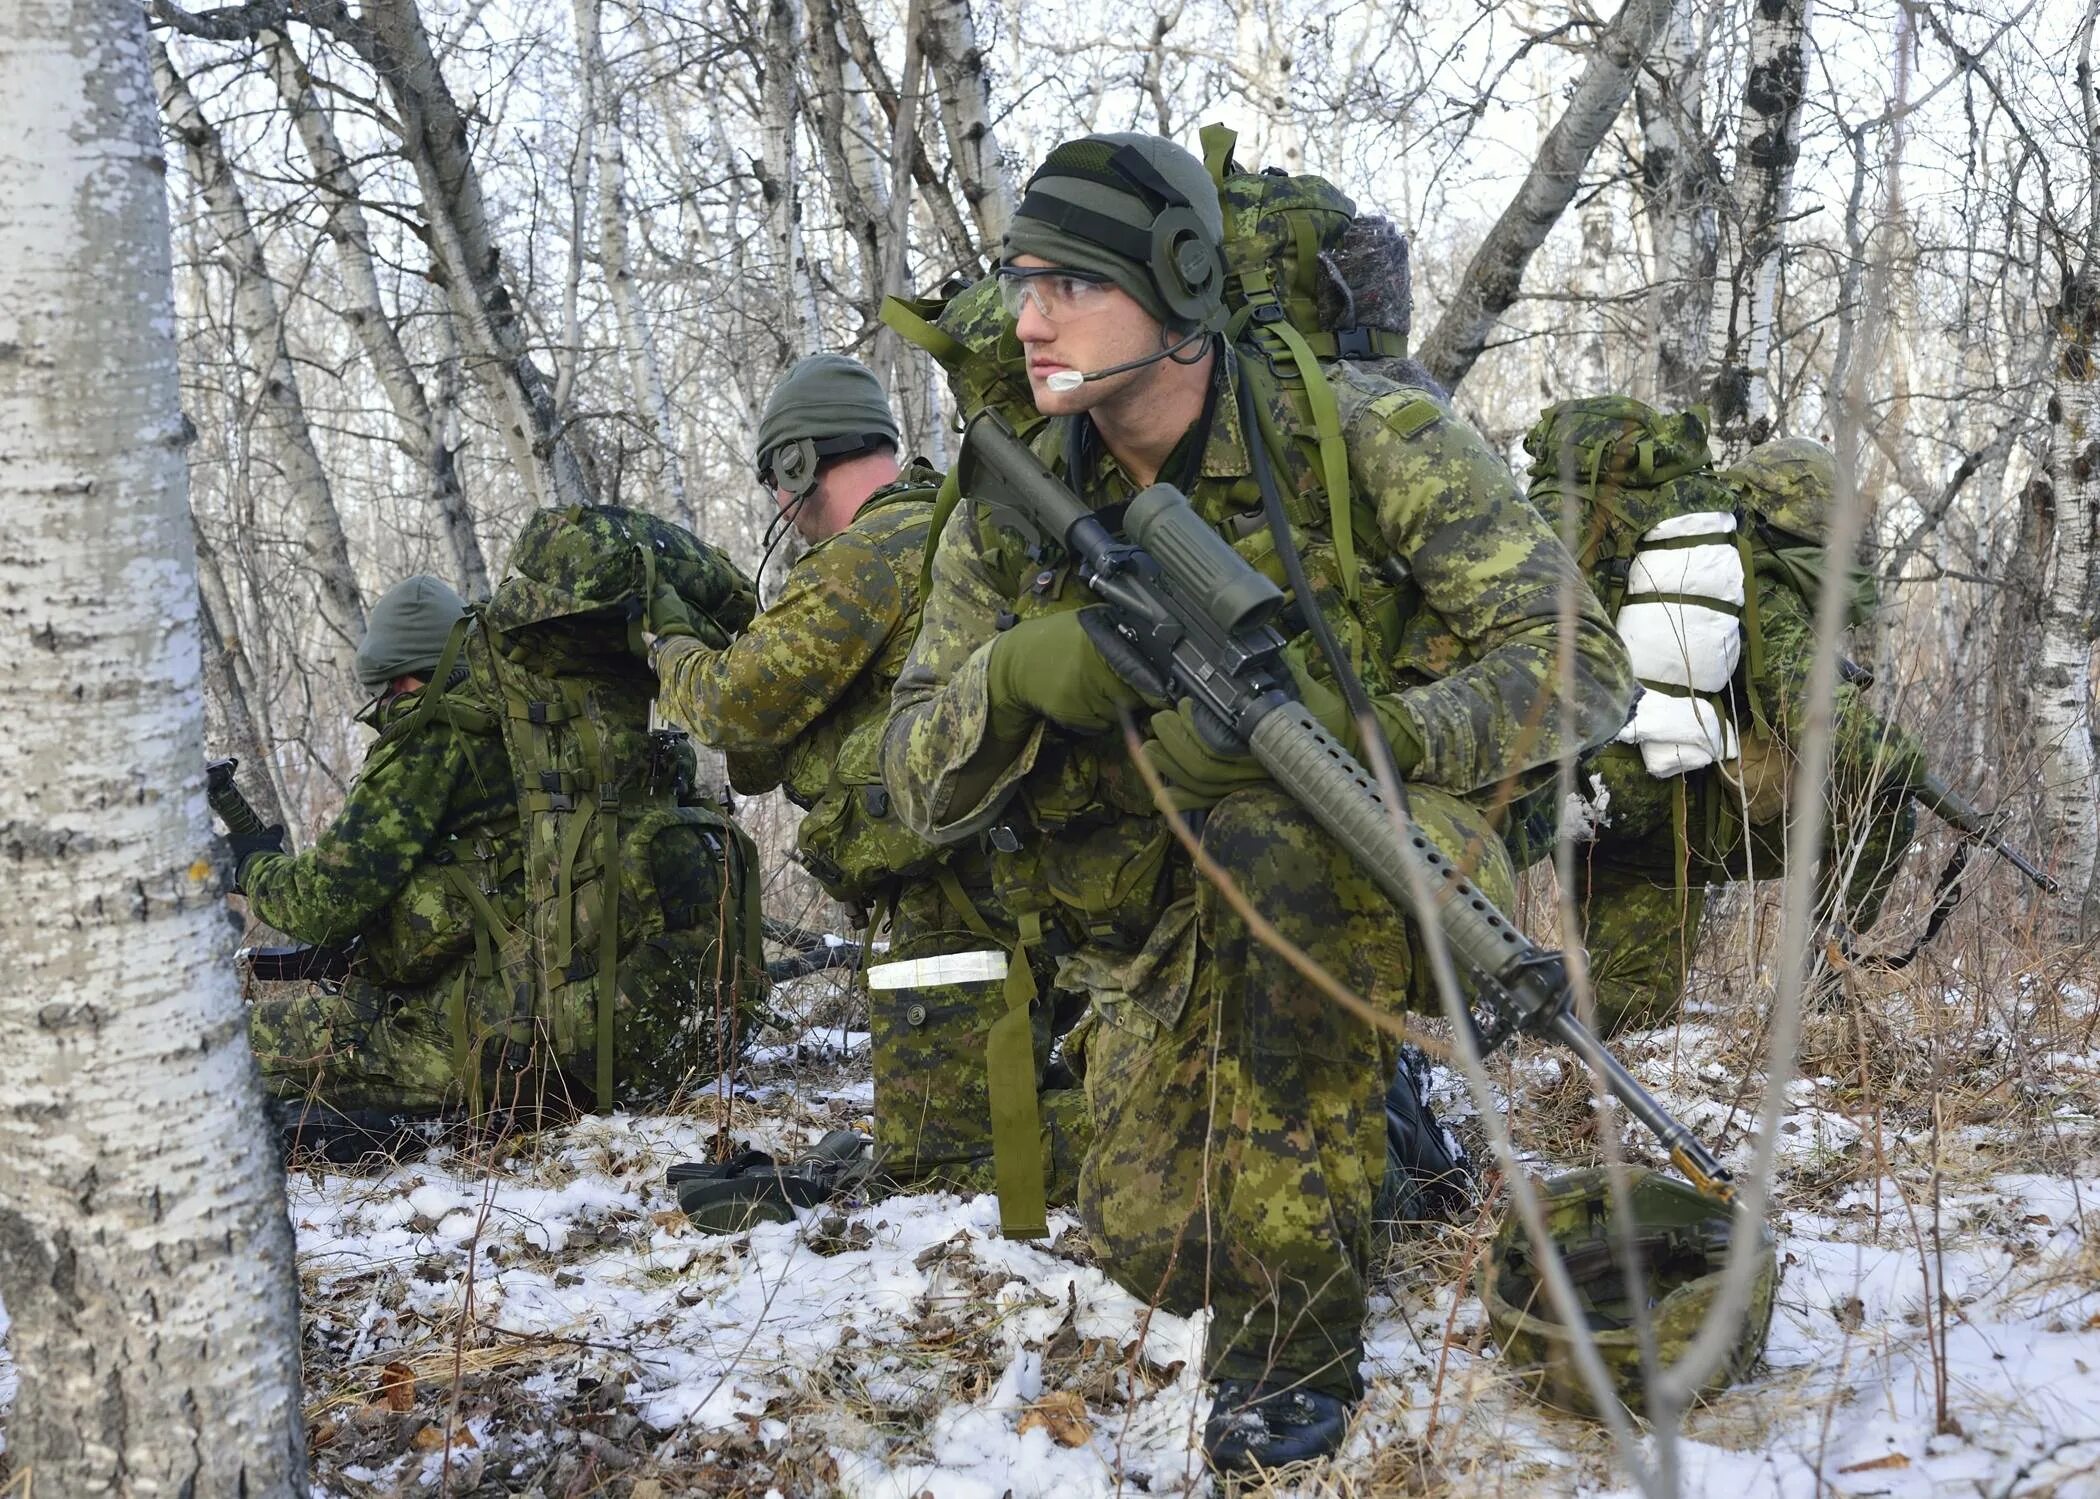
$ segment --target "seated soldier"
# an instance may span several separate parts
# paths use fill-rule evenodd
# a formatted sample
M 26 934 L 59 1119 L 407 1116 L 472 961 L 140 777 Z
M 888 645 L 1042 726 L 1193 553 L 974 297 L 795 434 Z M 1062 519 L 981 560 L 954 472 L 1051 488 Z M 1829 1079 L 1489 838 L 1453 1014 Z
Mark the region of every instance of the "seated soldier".
M 1762 445 L 1720 479 L 1745 499 L 1756 520 L 1752 586 L 1761 651 L 1745 655 L 1726 694 L 1741 743 L 1739 757 L 1664 779 L 1649 775 L 1637 746 L 1613 743 L 1586 765 L 1608 792 L 1607 820 L 1575 854 L 1599 1033 L 1669 1022 L 1677 1012 L 1711 884 L 1784 876 L 1794 754 L 1808 717 L 1807 685 L 1815 648 L 1813 610 L 1826 558 L 1820 540 L 1834 485 L 1834 455 L 1807 438 Z M 1912 794 L 1926 774 L 1925 755 L 1915 739 L 1871 712 L 1859 681 L 1841 681 L 1837 688 L 1820 901 L 1827 925 L 1842 941 L 1873 926 L 1916 829 Z M 1847 625 L 1863 623 L 1873 607 L 1872 576 L 1854 567 Z
M 974 847 L 939 851 L 896 819 L 877 770 L 892 686 L 919 631 L 921 566 L 940 475 L 919 462 L 899 471 L 899 431 L 879 381 L 859 363 L 837 354 L 805 357 L 783 377 L 763 412 L 756 441 L 756 468 L 780 513 L 810 545 L 789 571 L 780 594 L 732 645 L 712 650 L 683 630 L 675 598 L 651 610 L 662 714 L 726 755 L 733 787 L 749 795 L 779 787 L 806 814 L 797 830 L 796 857 L 829 894 L 874 929 L 889 921 L 890 950 L 869 973 L 877 1148 L 885 1174 L 900 1182 L 1001 1190 L 1003 1208 L 1040 1224 L 1046 1175 L 1052 1200 L 1072 1199 L 1084 1111 L 1074 1087 L 1036 1094 L 1055 1018 L 1046 1003 L 1030 1010 L 1025 995 L 1050 992 L 1052 959 L 1017 955 L 1015 925 L 994 900 L 983 854 Z M 1006 1028 L 987 1065 L 987 1034 L 1011 1012 Z M 994 1115 L 1020 1121 L 995 1143 Z
M 504 708 L 478 618 L 459 629 L 468 611 L 450 587 L 428 576 L 406 579 L 376 602 L 357 659 L 359 680 L 377 695 L 360 718 L 379 734 L 339 815 L 309 848 L 295 856 L 282 852 L 282 829 L 231 841 L 237 864 L 235 885 L 256 918 L 305 943 L 350 950 L 349 974 L 339 987 L 253 1005 L 250 1034 L 270 1092 L 288 1104 L 287 1123 L 307 1126 L 324 1150 L 385 1142 L 401 1122 L 490 1105 L 515 1113 L 523 1101 L 564 1110 L 593 1107 L 590 1034 L 545 1047 L 536 1010 L 520 791 L 502 731 Z M 617 1011 L 622 1104 L 652 1101 L 682 1079 L 687 1067 L 677 1056 L 692 1025 L 696 991 L 639 962 L 622 965 Z M 689 908 L 710 929 L 721 904 L 722 865 L 698 860 L 693 869 L 647 871 L 663 907 Z M 712 946 L 692 970 L 713 974 Z

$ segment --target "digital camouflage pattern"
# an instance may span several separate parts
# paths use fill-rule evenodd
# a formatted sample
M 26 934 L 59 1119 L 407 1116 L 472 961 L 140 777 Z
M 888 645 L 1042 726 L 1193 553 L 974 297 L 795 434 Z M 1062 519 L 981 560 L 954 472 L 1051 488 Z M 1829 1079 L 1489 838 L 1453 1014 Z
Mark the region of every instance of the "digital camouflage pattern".
M 613 1012 L 615 1100 L 595 1100 L 597 900 L 573 923 L 575 981 L 543 993 L 533 929 L 519 771 L 499 727 L 506 710 L 498 683 L 520 674 L 514 662 L 499 669 L 479 628 L 469 630 L 449 690 L 429 702 L 434 687 L 402 695 L 374 711 L 380 735 L 338 819 L 304 854 L 256 856 L 243 867 L 252 911 L 297 939 L 331 945 L 363 939 L 343 990 L 256 1004 L 250 1026 L 268 1084 L 279 1097 L 309 1097 L 336 1108 L 426 1113 L 469 1105 L 544 1101 L 567 1107 L 661 1104 L 679 1087 L 716 1073 L 752 1031 L 751 1009 L 761 1001 L 755 852 L 744 834 L 712 808 L 678 804 L 690 784 L 691 759 L 646 732 L 646 674 L 638 688 L 639 728 L 607 745 L 619 778 L 620 952 Z M 592 851 L 575 868 L 576 887 L 587 891 L 597 869 Z
M 447 1000 L 474 944 L 474 913 L 435 854 L 468 867 L 499 909 L 515 920 L 523 911 L 522 845 L 516 794 L 500 736 L 434 720 L 406 733 L 426 688 L 371 707 L 365 719 L 380 734 L 336 819 L 310 848 L 297 855 L 258 853 L 242 867 L 246 896 L 253 915 L 297 940 L 332 947 L 363 938 L 356 968 L 340 993 L 258 1001 L 251 1009 L 250 1034 L 268 1086 L 276 1097 L 318 1096 L 336 1107 L 435 1111 L 457 1096 Z M 510 997 L 500 987 L 475 996 L 476 1006 L 508 1015 Z M 471 685 L 454 691 L 473 699 Z
M 1727 1355 L 1698 1393 L 1710 1395 L 1747 1376 L 1764 1349 L 1780 1273 L 1770 1225 L 1752 1224 L 1672 1177 L 1653 1171 L 1635 1171 L 1625 1185 L 1629 1212 L 1617 1214 L 1607 1170 L 1588 1168 L 1536 1183 L 1548 1229 L 1588 1316 L 1587 1338 L 1601 1357 L 1617 1399 L 1637 1411 L 1645 1407 L 1646 1377 L 1627 1277 L 1620 1264 L 1623 1235 L 1635 1234 L 1658 1362 L 1666 1367 L 1689 1348 L 1721 1285 L 1721 1267 L 1733 1234 L 1748 1230 L 1758 1235 L 1758 1258 L 1748 1306 Z M 1573 1360 L 1573 1339 L 1546 1299 L 1535 1254 L 1518 1214 L 1507 1213 L 1479 1273 L 1480 1294 L 1506 1365 L 1518 1374 L 1537 1397 L 1560 1408 L 1595 1417 L 1598 1407 Z
M 889 961 L 1014 944 L 1014 930 L 993 896 L 981 857 L 938 850 L 905 827 L 889 810 L 877 760 L 890 694 L 919 626 L 921 568 L 938 473 L 917 463 L 863 505 L 848 528 L 807 551 L 790 570 L 780 597 L 726 650 L 671 640 L 659 648 L 660 704 L 667 717 L 727 752 L 732 784 L 746 795 L 781 787 L 806 814 L 797 831 L 797 856 L 833 897 L 867 917 L 878 904 L 891 904 Z M 984 1038 L 1004 1008 L 998 984 L 871 992 L 875 1146 L 891 1179 L 988 1190 L 992 1155 Z M 1076 1091 L 1053 1091 L 1041 1097 L 1051 1200 L 1070 1202 L 1085 1119 Z M 1039 1053 L 1046 1062 L 1052 1015 L 1040 1013 Z M 933 866 L 947 860 L 953 897 Z M 1051 992 L 1047 968 L 1038 990 Z
M 1600 752 L 1584 773 L 1600 775 L 1610 798 L 1606 825 L 1576 853 L 1582 886 L 1580 899 L 1598 1022 L 1605 1031 L 1667 1022 L 1675 1017 L 1712 882 L 1777 878 L 1786 870 L 1787 795 L 1796 768 L 1791 748 L 1806 731 L 1806 688 L 1816 646 L 1812 608 L 1827 559 L 1820 546 L 1775 545 L 1763 537 L 1751 549 L 1762 669 L 1754 677 L 1747 654 L 1729 691 L 1744 750 L 1741 760 L 1661 781 L 1648 776 L 1635 747 L 1614 745 Z M 1921 744 L 1871 710 L 1864 685 L 1841 681 L 1836 690 L 1820 910 L 1855 934 L 1872 928 L 1916 831 L 1916 811 L 1910 797 L 1928 769 Z M 1863 622 L 1874 598 L 1871 577 L 1856 569 L 1849 623 Z M 1770 491 L 1763 503 L 1790 503 L 1797 518 L 1825 503 Z M 1795 483 L 1818 483 L 1816 464 L 1789 460 L 1785 470 Z
M 1000 622 L 1094 602 L 1055 544 L 967 502 L 945 527 L 919 640 L 898 683 L 884 754 L 885 781 L 909 825 L 949 843 L 1002 827 L 994 881 L 1008 910 L 1039 912 L 1076 946 L 1059 973 L 1094 1002 L 1085 1073 L 1096 1135 L 1082 1174 L 1081 1208 L 1121 1283 L 1148 1300 L 1159 1290 L 1162 1246 L 1181 1234 L 1180 1266 L 1210 1266 L 1212 1378 L 1271 1364 L 1328 1392 L 1350 1390 L 1361 1327 L 1370 1210 L 1384 1155 L 1379 1099 L 1392 1062 L 1381 1034 L 1335 1012 L 1203 896 L 1116 736 L 1076 736 L 1041 723 L 1018 745 L 991 736 L 986 665 Z M 1509 898 L 1508 867 L 1489 814 L 1456 800 L 1552 761 L 1562 747 L 1551 699 L 1562 587 L 1575 586 L 1574 689 L 1583 747 L 1617 730 L 1631 695 L 1628 660 L 1569 560 L 1487 447 L 1432 397 L 1347 364 L 1327 367 L 1341 404 L 1355 497 L 1360 600 L 1345 603 L 1307 419 L 1280 385 L 1260 394 L 1290 445 L 1279 454 L 1288 510 L 1319 599 L 1373 692 L 1389 693 L 1424 745 L 1416 781 L 1425 819 L 1500 900 Z M 1265 913 L 1346 980 L 1396 1006 L 1412 991 L 1412 945 L 1399 915 L 1278 790 L 1259 786 L 1211 807 L 1202 835 Z M 1261 504 L 1231 392 L 1221 393 L 1190 500 L 1274 580 L 1283 576 L 1266 532 L 1243 523 Z M 1085 479 L 1097 506 L 1127 500 L 1137 487 L 1104 452 Z M 1178 1273 L 1166 1305 L 1186 1313 L 1202 1302 L 1201 1277 Z M 1037 453 L 1062 470 L 1064 422 L 1038 436 Z M 1221 1083 L 1213 1114 L 1204 1078 Z
M 780 595 L 735 642 L 717 650 L 683 638 L 663 641 L 656 657 L 661 712 L 701 741 L 726 752 L 732 785 L 744 795 L 780 788 L 806 815 L 797 832 L 797 856 L 833 898 L 864 913 L 900 874 L 929 868 L 936 851 L 889 815 L 876 761 L 890 690 L 909 652 L 919 618 L 920 565 L 939 474 L 917 463 L 865 503 L 845 530 L 811 547 L 790 569 Z

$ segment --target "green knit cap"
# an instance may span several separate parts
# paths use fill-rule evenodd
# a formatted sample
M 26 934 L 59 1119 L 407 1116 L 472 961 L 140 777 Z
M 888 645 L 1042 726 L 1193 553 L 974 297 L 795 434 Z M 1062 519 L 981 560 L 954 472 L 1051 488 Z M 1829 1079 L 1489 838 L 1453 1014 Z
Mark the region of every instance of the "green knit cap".
M 428 678 L 434 673 L 454 625 L 466 612 L 464 603 L 449 585 L 434 576 L 422 575 L 403 580 L 382 596 L 369 612 L 366 634 L 356 653 L 355 666 L 360 685 L 375 693 L 403 675 Z
M 880 382 L 863 364 L 836 353 L 817 353 L 802 358 L 782 377 L 770 396 L 760 420 L 754 457 L 761 476 L 767 472 L 773 452 L 783 444 L 805 439 L 820 443 L 819 457 L 835 456 L 824 452 L 822 444 L 853 439 L 884 438 L 894 447 L 901 446 L 901 434 Z
M 1172 294 L 1161 289 L 1154 267 L 1155 225 L 1165 212 L 1193 212 L 1201 240 L 1221 256 L 1225 230 L 1215 182 L 1201 160 L 1168 139 L 1135 131 L 1092 134 L 1057 146 L 1031 178 L 1002 242 L 1002 260 L 1030 254 L 1061 268 L 1100 275 L 1130 294 L 1152 317 L 1170 328 L 1223 328 L 1222 287 L 1194 309 L 1174 310 Z

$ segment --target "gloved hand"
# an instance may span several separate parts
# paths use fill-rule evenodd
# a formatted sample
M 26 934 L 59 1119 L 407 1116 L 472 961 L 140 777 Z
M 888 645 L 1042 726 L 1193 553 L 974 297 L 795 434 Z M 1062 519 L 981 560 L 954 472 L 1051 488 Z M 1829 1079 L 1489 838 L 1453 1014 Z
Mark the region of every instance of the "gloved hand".
M 1117 724 L 1120 709 L 1162 708 L 1167 703 L 1167 687 L 1114 631 L 1105 606 L 1098 606 L 1023 620 L 995 638 L 989 661 L 988 692 L 994 736 L 1009 741 L 1025 738 L 1035 718 L 1045 718 L 1075 732 L 1099 733 Z
M 279 823 L 254 833 L 227 833 L 226 840 L 234 866 L 233 890 L 237 893 L 246 893 L 244 871 L 250 859 L 257 854 L 268 852 L 284 853 L 285 827 Z
M 700 634 L 690 610 L 680 595 L 668 583 L 660 582 L 650 600 L 644 617 L 645 631 L 658 637 L 685 637 L 698 638 Z
M 1203 709 L 1185 701 L 1174 710 L 1156 715 L 1151 722 L 1153 736 L 1144 749 L 1167 783 L 1201 798 L 1216 801 L 1236 790 L 1268 779 L 1267 771 L 1220 721 Z M 1309 672 L 1311 642 L 1303 637 L 1286 647 L 1283 658 L 1297 684 L 1299 699 L 1317 722 L 1361 759 L 1363 754 L 1358 726 L 1338 688 Z M 1373 711 L 1384 729 L 1400 775 L 1404 777 L 1421 763 L 1422 745 L 1403 709 L 1390 698 L 1373 698 Z

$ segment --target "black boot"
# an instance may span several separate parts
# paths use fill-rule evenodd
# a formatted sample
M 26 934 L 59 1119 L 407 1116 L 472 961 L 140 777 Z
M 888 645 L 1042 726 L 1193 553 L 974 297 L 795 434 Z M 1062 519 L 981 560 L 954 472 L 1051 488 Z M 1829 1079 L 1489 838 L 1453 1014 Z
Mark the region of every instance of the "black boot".
M 1350 1405 L 1338 1397 L 1283 1384 L 1227 1379 L 1213 1385 L 1213 1407 L 1205 1426 L 1204 1451 L 1211 1464 L 1221 1472 L 1250 1467 L 1272 1468 L 1322 1457 L 1338 1450 L 1347 1432 Z
M 1473 1194 L 1473 1172 L 1463 1151 L 1438 1122 L 1427 1104 L 1430 1064 L 1419 1048 L 1404 1046 L 1384 1100 L 1388 1149 L 1386 1172 L 1375 1216 L 1385 1223 L 1417 1223 L 1450 1220 L 1467 1209 Z

